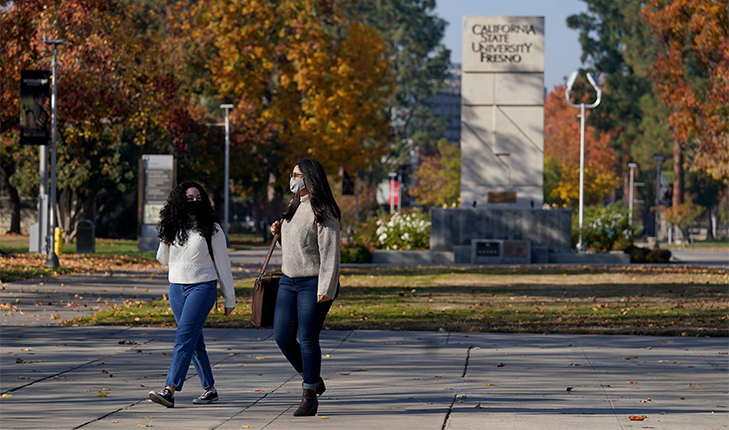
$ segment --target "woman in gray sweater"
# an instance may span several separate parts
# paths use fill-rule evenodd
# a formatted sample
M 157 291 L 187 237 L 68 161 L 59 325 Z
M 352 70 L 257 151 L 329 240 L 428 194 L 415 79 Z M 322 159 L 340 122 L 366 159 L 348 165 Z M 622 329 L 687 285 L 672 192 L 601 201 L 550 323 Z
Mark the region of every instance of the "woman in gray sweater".
M 274 321 L 274 337 L 283 354 L 303 379 L 303 390 L 302 401 L 294 416 L 315 416 L 318 409 L 317 394 L 321 395 L 325 390 L 324 380 L 320 377 L 321 363 L 321 352 L 319 338 L 327 312 L 338 293 L 339 284 L 340 242 L 340 226 L 341 212 L 334 198 L 322 165 L 314 159 L 301 159 L 294 167 L 290 179 L 290 188 L 294 195 L 282 216 L 282 221 L 275 221 L 271 227 L 272 234 L 281 233 L 282 261 L 282 277 L 279 284 Z

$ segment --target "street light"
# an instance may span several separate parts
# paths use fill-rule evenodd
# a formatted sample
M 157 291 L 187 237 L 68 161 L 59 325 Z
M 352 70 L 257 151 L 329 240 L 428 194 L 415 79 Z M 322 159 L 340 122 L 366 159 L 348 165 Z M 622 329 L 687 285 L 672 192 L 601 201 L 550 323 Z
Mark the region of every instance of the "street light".
M 229 156 L 230 152 L 229 133 L 229 110 L 235 107 L 231 104 L 223 104 L 219 107 L 225 110 L 225 176 L 224 183 L 225 181 L 224 194 L 224 225 L 225 223 L 224 231 L 227 239 L 229 228 Z
M 594 108 L 600 104 L 601 98 L 601 91 L 594 77 L 591 73 L 587 73 L 587 78 L 592 87 L 597 91 L 597 98 L 594 103 L 587 105 L 585 103 L 573 104 L 570 100 L 569 94 L 578 75 L 578 71 L 574 71 L 571 75 L 568 81 L 565 94 L 567 102 L 571 107 L 580 108 L 581 131 L 580 138 L 580 147 L 579 198 L 579 239 L 577 245 L 578 251 L 584 252 L 586 248 L 583 239 L 584 189 L 584 173 L 585 151 L 585 142 L 584 138 L 585 132 L 585 108 Z
M 633 224 L 632 222 L 633 216 L 633 202 L 634 180 L 634 170 L 638 165 L 635 163 L 629 163 L 628 166 L 630 169 L 629 178 L 629 224 L 632 232 L 632 228 Z
M 45 267 L 50 268 L 55 268 L 59 267 L 59 260 L 55 252 L 56 204 L 56 179 L 57 174 L 56 170 L 57 152 L 57 81 L 56 77 L 57 71 L 57 46 L 66 44 L 64 40 L 44 40 L 45 43 L 51 45 L 53 49 L 52 70 L 52 86 L 53 88 L 51 101 L 52 113 L 52 139 L 51 162 L 50 208 L 49 215 L 50 227 L 47 234 L 49 246 Z
M 652 157 L 657 161 L 657 176 L 656 189 L 655 220 L 655 237 L 654 250 L 659 248 L 658 238 L 658 234 L 660 219 L 659 207 L 660 203 L 659 195 L 660 193 L 661 163 L 664 160 L 664 156 L 656 156 Z
M 229 156 L 230 151 L 229 136 L 229 110 L 235 107 L 231 104 L 221 104 L 220 108 L 225 110 L 225 123 L 206 123 L 207 126 L 225 126 L 225 166 L 224 189 L 224 224 L 223 228 L 226 237 L 226 241 L 228 241 L 229 218 Z

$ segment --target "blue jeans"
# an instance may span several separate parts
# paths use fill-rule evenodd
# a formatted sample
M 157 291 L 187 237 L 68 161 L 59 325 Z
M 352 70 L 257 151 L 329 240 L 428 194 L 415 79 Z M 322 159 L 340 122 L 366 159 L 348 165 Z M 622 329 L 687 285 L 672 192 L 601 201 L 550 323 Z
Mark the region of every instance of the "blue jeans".
M 193 284 L 179 284 L 171 283 L 169 290 L 169 302 L 178 326 L 176 334 L 173 359 L 170 365 L 165 385 L 175 387 L 178 391 L 182 389 L 191 360 L 205 390 L 215 386 L 211 366 L 206 350 L 202 330 L 208 315 L 216 301 L 217 291 L 217 280 Z
M 321 368 L 321 350 L 319 340 L 320 333 L 328 311 L 332 305 L 332 300 L 321 303 L 317 302 L 318 278 L 290 278 L 284 275 L 279 283 L 274 320 L 274 334 L 276 342 L 284 355 L 298 373 L 303 373 L 303 389 L 316 389 L 319 381 Z

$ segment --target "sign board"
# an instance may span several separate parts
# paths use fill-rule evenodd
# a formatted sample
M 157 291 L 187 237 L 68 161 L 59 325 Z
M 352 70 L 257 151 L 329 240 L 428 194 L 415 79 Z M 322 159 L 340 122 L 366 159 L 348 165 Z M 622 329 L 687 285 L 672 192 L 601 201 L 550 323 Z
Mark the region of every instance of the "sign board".
M 138 248 L 140 252 L 149 252 L 157 250 L 158 242 L 156 227 L 159 221 L 159 215 L 169 195 L 176 183 L 176 176 L 175 161 L 173 155 L 163 155 L 145 154 L 140 161 L 139 182 L 139 190 L 140 202 L 138 218 L 140 222 Z

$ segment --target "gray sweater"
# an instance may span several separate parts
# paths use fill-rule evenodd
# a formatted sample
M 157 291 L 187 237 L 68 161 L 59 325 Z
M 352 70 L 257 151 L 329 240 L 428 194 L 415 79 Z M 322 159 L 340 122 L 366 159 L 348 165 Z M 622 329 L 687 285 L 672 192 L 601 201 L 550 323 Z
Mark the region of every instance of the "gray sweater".
M 340 259 L 340 223 L 332 213 L 322 224 L 316 224 L 316 218 L 310 203 L 310 195 L 301 197 L 300 205 L 291 220 L 282 222 L 281 229 L 282 264 L 282 273 L 290 278 L 311 277 L 318 277 L 318 294 L 334 299 L 339 281 Z

